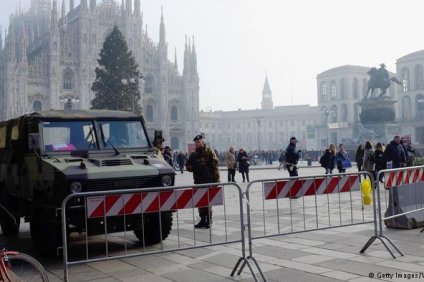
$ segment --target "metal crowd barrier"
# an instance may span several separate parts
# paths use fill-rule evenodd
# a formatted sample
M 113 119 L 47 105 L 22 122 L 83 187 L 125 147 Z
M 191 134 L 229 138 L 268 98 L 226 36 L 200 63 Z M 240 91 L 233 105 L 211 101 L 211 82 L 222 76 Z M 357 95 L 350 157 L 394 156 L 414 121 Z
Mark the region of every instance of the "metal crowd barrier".
M 400 255 L 404 255 L 400 250 L 387 236 L 383 234 L 383 221 L 389 221 L 406 215 L 424 210 L 424 189 L 423 185 L 424 177 L 424 166 L 418 166 L 416 167 L 409 167 L 383 170 L 379 171 L 377 175 L 377 184 L 377 203 L 379 227 L 379 231 L 375 237 L 379 239 L 384 243 L 383 239 L 387 240 Z M 395 193 L 398 198 L 402 199 L 401 203 L 394 203 Z M 395 257 L 391 250 L 385 245 L 394 259 Z M 388 216 L 382 214 L 383 209 L 389 214 Z M 382 196 L 383 192 L 384 199 Z
M 239 259 L 239 263 L 243 260 L 243 266 L 247 264 L 256 282 L 257 280 L 254 270 L 246 257 L 244 225 L 243 194 L 240 187 L 233 183 L 210 184 L 140 189 L 116 190 L 80 193 L 70 195 L 64 199 L 61 209 L 62 222 L 64 278 L 67 282 L 69 278 L 69 266 L 84 263 L 125 258 L 220 245 L 234 243 L 241 243 L 242 255 Z M 126 230 L 130 222 L 136 220 L 141 226 L 148 225 L 153 220 L 159 220 L 157 232 L 162 233 L 162 229 L 167 227 L 161 223 L 168 220 L 172 211 L 173 225 L 168 238 L 155 245 L 145 246 L 145 242 L 148 238 L 143 229 L 136 234 L 131 230 Z M 197 207 L 213 207 L 213 223 L 209 229 L 195 229 L 193 225 L 197 223 L 198 214 Z M 68 232 L 71 227 L 68 223 L 69 216 L 79 216 L 85 230 L 83 234 L 75 238 Z M 95 227 L 104 229 L 103 234 L 90 236 Z M 117 225 L 123 227 L 123 232 L 113 233 L 114 229 Z
M 257 180 L 250 182 L 246 190 L 247 204 L 247 215 L 249 255 L 240 268 L 238 273 L 242 272 L 247 260 L 253 260 L 257 266 L 257 263 L 253 256 L 252 240 L 258 239 L 341 227 L 370 223 L 374 223 L 375 234 L 377 234 L 376 210 L 375 197 L 373 201 L 372 210 L 365 208 L 362 202 L 362 195 L 360 185 L 361 178 L 369 178 L 373 184 L 373 176 L 367 172 L 328 175 L 324 175 Z M 258 266 L 262 279 L 267 280 Z

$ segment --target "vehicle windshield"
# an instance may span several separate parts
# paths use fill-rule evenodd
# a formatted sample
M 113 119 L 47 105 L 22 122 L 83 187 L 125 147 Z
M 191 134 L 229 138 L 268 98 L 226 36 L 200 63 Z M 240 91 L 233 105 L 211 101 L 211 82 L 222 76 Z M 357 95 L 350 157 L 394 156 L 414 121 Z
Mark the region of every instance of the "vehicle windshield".
M 44 148 L 46 152 L 68 151 L 98 149 L 98 146 L 95 134 L 93 122 L 91 121 L 63 121 L 59 122 L 53 121 L 46 121 L 42 123 L 43 129 L 43 136 Z
M 144 130 L 140 121 L 99 121 L 100 129 L 100 135 L 99 139 L 102 140 L 102 146 L 108 149 L 118 148 L 133 148 L 148 147 L 148 140 Z

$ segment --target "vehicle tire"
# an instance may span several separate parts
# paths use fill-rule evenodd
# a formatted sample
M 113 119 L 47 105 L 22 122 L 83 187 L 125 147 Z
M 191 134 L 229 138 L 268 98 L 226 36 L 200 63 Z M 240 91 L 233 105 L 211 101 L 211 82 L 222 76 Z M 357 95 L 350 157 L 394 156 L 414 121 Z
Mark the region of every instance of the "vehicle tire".
M 0 204 L 9 212 L 15 217 L 16 221 L 0 206 L 0 224 L 3 235 L 9 237 L 13 237 L 17 235 L 19 231 L 20 223 L 20 217 L 13 212 L 12 207 L 18 205 L 13 205 L 15 204 L 12 197 L 9 195 L 7 193 L 3 187 L 0 187 Z
M 12 281 L 38 281 L 47 282 L 49 281 L 46 270 L 44 268 L 37 260 L 30 256 L 22 253 L 15 254 L 7 254 L 8 260 L 8 274 Z
M 143 222 L 144 224 L 140 227 L 134 230 L 134 233 L 139 240 L 142 245 L 147 246 L 159 243 L 167 238 L 172 228 L 173 217 L 172 212 L 162 212 L 160 221 L 159 219 L 159 213 L 145 214 L 143 216 Z
M 61 244 L 61 227 L 59 223 L 40 205 L 36 205 L 33 209 L 31 213 L 30 224 L 30 231 L 33 244 L 36 251 L 42 255 L 46 256 L 53 257 L 57 256 L 57 249 Z

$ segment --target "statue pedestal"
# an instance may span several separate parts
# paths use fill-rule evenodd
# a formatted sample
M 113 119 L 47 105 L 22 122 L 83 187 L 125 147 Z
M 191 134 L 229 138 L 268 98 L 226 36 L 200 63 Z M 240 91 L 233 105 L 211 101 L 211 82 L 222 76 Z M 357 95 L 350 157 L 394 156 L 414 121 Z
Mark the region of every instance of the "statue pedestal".
M 395 122 L 395 109 L 394 104 L 398 102 L 388 97 L 383 97 L 379 98 L 366 99 L 362 100 L 359 104 L 361 107 L 360 120 L 365 130 L 368 134 L 368 139 L 374 142 L 382 142 L 386 143 L 394 137 L 394 135 L 400 134 L 400 128 Z M 369 134 L 371 132 L 375 134 Z

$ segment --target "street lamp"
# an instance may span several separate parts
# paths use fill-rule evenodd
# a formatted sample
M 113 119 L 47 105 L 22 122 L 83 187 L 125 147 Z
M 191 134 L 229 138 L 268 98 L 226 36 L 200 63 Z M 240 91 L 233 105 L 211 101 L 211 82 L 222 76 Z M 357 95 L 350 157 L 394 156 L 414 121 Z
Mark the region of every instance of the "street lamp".
M 135 111 L 135 97 L 137 89 L 136 90 L 137 85 L 137 81 L 136 78 L 132 77 L 127 79 L 125 78 L 121 79 L 121 83 L 125 86 L 130 85 L 130 86 L 132 90 L 132 99 L 131 112 L 134 113 Z M 140 74 L 139 77 L 141 79 L 145 78 Z
M 60 102 L 64 104 L 64 110 L 72 110 L 73 105 L 74 103 L 78 103 L 80 102 L 79 97 L 61 97 L 59 100 Z

